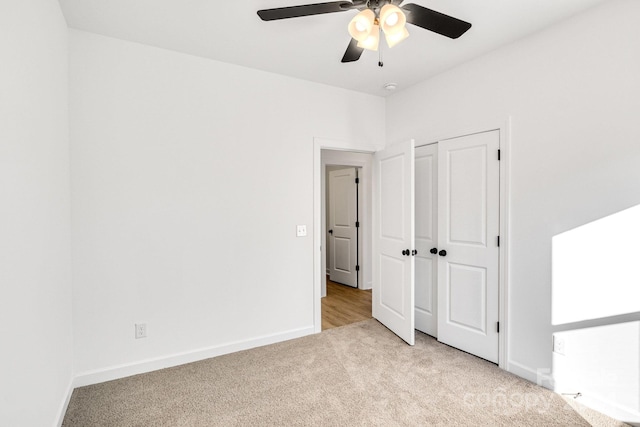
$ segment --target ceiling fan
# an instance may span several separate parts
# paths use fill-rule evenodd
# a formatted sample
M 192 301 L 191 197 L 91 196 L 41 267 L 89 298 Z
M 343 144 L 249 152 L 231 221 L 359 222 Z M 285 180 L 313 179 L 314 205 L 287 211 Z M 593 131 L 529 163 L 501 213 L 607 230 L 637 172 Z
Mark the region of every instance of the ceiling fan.
M 352 1 L 337 1 L 260 10 L 257 13 L 262 20 L 268 21 L 355 10 L 361 11 L 349 22 L 348 31 L 352 38 L 341 61 L 342 63 L 357 61 L 360 57 L 364 49 L 377 50 L 381 31 L 383 33 L 390 48 L 409 36 L 404 23 L 409 23 L 447 37 L 454 39 L 458 38 L 471 27 L 470 23 L 412 3 L 401 5 L 404 0 L 354 0 Z

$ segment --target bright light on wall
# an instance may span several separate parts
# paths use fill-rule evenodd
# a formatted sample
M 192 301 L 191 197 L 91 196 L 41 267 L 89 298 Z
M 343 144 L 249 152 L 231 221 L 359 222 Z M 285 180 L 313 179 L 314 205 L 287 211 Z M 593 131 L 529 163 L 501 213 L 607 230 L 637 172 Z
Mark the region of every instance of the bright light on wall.
M 640 205 L 639 205 L 552 237 L 552 324 L 557 325 L 631 313 L 640 312 L 640 269 L 638 265 L 640 258 Z

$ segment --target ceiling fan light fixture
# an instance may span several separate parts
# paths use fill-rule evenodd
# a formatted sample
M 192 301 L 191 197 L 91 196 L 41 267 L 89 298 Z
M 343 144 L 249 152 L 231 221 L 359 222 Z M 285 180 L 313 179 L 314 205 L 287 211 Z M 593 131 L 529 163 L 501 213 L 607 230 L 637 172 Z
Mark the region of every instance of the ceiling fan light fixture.
M 399 43 L 409 37 L 409 33 L 407 29 L 403 28 L 401 32 L 396 33 L 392 34 L 386 34 L 385 32 L 385 37 L 387 44 L 389 48 L 392 48 Z
M 372 32 L 374 26 L 375 14 L 371 9 L 365 9 L 356 15 L 350 22 L 348 27 L 348 31 L 352 38 L 359 41 L 359 42 L 363 42 Z
M 363 40 L 358 42 L 357 46 L 364 49 L 376 51 L 378 50 L 380 35 L 380 30 L 378 25 L 374 25 L 369 35 Z
M 402 10 L 397 6 L 390 4 L 386 4 L 380 11 L 380 17 L 381 27 L 385 34 L 386 35 L 393 35 L 398 33 L 402 33 L 405 29 L 406 17 Z
M 408 12 L 411 24 L 418 27 L 455 40 L 464 34 L 471 28 L 472 24 L 431 9 L 412 3 L 403 4 L 403 0 L 352 0 L 350 1 L 332 1 L 317 3 L 258 10 L 257 15 L 264 21 L 271 21 L 356 10 L 360 12 L 349 22 L 348 29 L 351 38 L 341 61 L 343 63 L 358 61 L 365 49 L 378 50 L 381 30 L 384 33 L 388 44 L 391 48 L 406 38 L 409 34 L 405 27 Z M 381 58 L 377 65 L 383 66 Z M 402 8 L 398 7 L 402 3 Z

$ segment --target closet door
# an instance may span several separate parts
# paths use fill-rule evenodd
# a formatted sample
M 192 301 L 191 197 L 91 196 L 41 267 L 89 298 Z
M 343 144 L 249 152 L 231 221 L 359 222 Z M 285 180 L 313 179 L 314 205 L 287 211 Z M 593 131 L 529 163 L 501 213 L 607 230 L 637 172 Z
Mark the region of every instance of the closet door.
M 493 362 L 498 363 L 498 335 L 497 331 L 499 291 L 498 280 L 499 254 L 498 244 L 499 226 L 499 131 L 492 131 L 441 141 L 438 145 L 438 330 L 438 340 Z
M 415 257 L 415 325 L 416 329 L 432 336 L 437 336 L 437 264 L 438 260 L 437 249 L 437 165 L 438 159 L 437 144 L 416 147 L 415 153 L 415 242 L 417 253 Z
M 414 242 L 414 141 L 395 145 L 374 154 L 373 177 L 373 283 L 372 307 L 373 316 L 408 343 L 413 346 L 415 337 L 414 322 L 414 258 L 413 254 Z

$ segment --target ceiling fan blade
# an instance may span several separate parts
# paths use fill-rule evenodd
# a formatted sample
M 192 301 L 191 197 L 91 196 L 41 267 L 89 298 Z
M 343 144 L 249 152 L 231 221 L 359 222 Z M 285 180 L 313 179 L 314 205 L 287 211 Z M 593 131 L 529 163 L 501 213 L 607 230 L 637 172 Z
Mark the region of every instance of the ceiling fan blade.
M 360 58 L 362 54 L 364 49 L 357 46 L 358 41 L 352 38 L 347 48 L 341 61 L 343 63 L 352 62 L 356 61 Z
M 400 7 L 404 10 L 408 12 L 406 17 L 407 22 L 450 38 L 456 39 L 466 32 L 471 27 L 470 23 L 452 17 L 416 4 L 407 4 Z
M 351 9 L 355 6 L 353 3 L 346 1 L 336 1 L 332 2 L 320 3 L 270 9 L 260 10 L 257 13 L 262 20 L 267 21 L 291 18 L 330 13 L 346 11 Z

